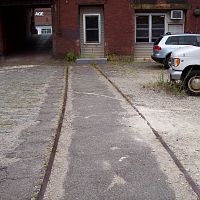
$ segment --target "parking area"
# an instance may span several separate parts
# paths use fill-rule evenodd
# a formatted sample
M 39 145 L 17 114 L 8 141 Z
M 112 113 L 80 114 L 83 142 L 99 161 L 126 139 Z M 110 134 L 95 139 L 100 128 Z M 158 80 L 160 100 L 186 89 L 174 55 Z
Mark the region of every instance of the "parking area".
M 153 86 L 157 82 L 164 77 L 167 81 L 167 70 L 164 70 L 161 65 L 150 62 L 148 63 L 120 64 L 122 65 L 117 64 L 100 67 L 106 74 L 130 100 L 152 125 L 155 130 L 159 132 L 165 141 L 174 152 L 175 154 L 198 185 L 200 185 L 200 131 L 200 118 L 199 120 L 200 112 L 200 101 L 199 97 L 195 97 L 184 95 L 175 95 L 169 92 L 167 92 Z
M 63 63 L 37 56 L 34 62 L 30 62 L 30 57 L 23 59 L 14 58 L 0 63 L 0 197 L 5 200 L 10 199 L 28 199 L 33 198 L 39 188 L 46 168 L 47 160 L 55 134 L 58 120 L 62 105 L 64 90 L 65 79 Z M 160 134 L 198 186 L 200 185 L 200 121 L 199 119 L 200 101 L 199 97 L 195 97 L 184 95 L 175 95 L 153 86 L 162 77 L 167 78 L 167 71 L 160 65 L 152 62 L 140 63 L 116 62 L 98 66 L 108 77 L 126 96 L 139 111 L 148 121 L 156 131 Z M 165 174 L 169 175 L 166 180 L 167 184 L 177 187 L 175 194 L 179 194 L 181 190 L 188 192 L 195 200 L 195 196 L 185 180 L 183 174 L 176 169 L 173 165 L 174 172 L 167 167 L 165 163 L 174 163 L 170 156 L 166 156 L 166 152 L 160 155 L 156 153 L 164 150 L 157 150 L 152 148 L 160 147 L 152 136 L 150 131 L 144 133 L 144 136 L 140 127 L 144 125 L 136 113 L 133 113 L 134 119 L 138 119 L 131 128 L 126 124 L 127 129 L 130 131 L 128 135 L 124 132 L 124 142 L 128 141 L 128 137 L 132 134 L 131 129 L 137 128 L 134 133 L 134 138 L 144 137 L 147 142 L 149 142 L 150 152 L 156 158 L 155 163 L 158 163 L 158 168 Z M 75 78 L 73 84 L 81 90 L 83 86 L 81 72 L 86 74 L 95 67 L 92 65 L 84 68 L 80 66 L 70 66 L 72 77 L 79 76 Z M 96 79 L 89 76 L 92 80 L 88 84 L 86 89 L 90 92 L 90 84 L 94 84 L 91 95 L 97 91 L 106 92 L 107 97 L 113 89 L 107 91 L 107 85 L 105 91 L 101 89 L 99 83 L 103 84 L 102 76 L 95 85 Z M 77 106 L 70 109 L 77 109 L 80 102 L 83 108 L 87 110 L 84 103 L 78 97 Z M 80 95 L 78 90 L 68 91 L 75 95 Z M 75 149 L 76 145 L 73 147 L 64 145 L 63 147 Z M 125 143 L 124 146 L 129 156 L 129 153 Z M 90 124 L 93 128 L 96 122 L 94 119 L 94 124 Z M 181 195 L 175 199 L 183 199 Z M 126 108 L 122 111 L 126 114 Z M 66 163 L 60 163 L 61 167 Z M 173 179 L 178 175 L 177 180 Z M 66 115 L 71 114 L 66 111 Z M 130 149 L 135 147 L 130 145 Z M 101 125 L 98 126 L 100 131 Z M 114 140 L 109 137 L 110 141 Z M 106 97 L 103 93 L 102 97 Z
M 8 200 L 9 199 L 31 199 L 40 186 L 44 174 L 45 168 L 52 143 L 56 132 L 57 124 L 61 106 L 64 87 L 64 67 L 60 66 L 56 66 L 29 64 L 15 64 L 17 63 L 1 63 L 0 70 L 0 199 Z

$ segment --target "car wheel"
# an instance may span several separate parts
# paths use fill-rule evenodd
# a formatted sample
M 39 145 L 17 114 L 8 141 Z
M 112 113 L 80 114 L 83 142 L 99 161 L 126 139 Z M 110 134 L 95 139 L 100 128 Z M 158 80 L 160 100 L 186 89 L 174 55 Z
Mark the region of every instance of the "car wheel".
M 185 91 L 188 95 L 192 95 L 195 96 L 200 95 L 200 70 L 192 70 L 194 71 L 190 71 L 186 76 L 183 82 L 183 86 Z
M 171 65 L 171 54 L 167 56 L 164 61 L 164 67 L 167 69 L 169 69 Z

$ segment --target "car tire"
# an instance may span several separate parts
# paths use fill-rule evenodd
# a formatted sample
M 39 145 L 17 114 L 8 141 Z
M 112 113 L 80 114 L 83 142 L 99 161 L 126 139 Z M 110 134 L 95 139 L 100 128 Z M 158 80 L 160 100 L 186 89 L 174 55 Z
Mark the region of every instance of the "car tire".
M 166 57 L 164 61 L 164 65 L 165 69 L 169 69 L 171 65 L 171 54 L 167 56 Z
M 188 73 L 184 79 L 183 83 L 183 87 L 185 91 L 188 95 L 197 96 L 199 96 L 200 94 L 200 70 L 193 70 Z

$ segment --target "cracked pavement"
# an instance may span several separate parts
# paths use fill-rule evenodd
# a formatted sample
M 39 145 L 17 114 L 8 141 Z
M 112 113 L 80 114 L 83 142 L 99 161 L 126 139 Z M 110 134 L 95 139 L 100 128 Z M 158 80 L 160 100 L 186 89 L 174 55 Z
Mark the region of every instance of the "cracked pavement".
M 53 141 L 63 99 L 64 81 L 64 67 L 60 66 L 34 65 L 22 65 L 10 66 L 1 64 L 0 69 L 0 200 L 22 200 L 34 198 L 34 192 L 37 191 L 43 177 L 44 172 L 50 150 L 51 145 Z
M 197 196 L 171 158 L 142 118 L 138 114 L 116 91 L 92 66 L 71 66 L 69 72 L 69 87 L 66 111 L 53 169 L 45 196 L 45 200 L 84 199 L 97 199 L 142 200 L 146 199 L 159 200 L 163 199 L 196 200 Z M 44 173 L 53 140 L 62 103 L 64 90 L 64 66 L 43 63 L 39 65 L 9 65 L 0 67 L 0 200 L 19 200 L 34 199 Z M 157 76 L 162 72 L 160 66 L 153 64 L 136 63 L 128 65 L 106 65 L 100 67 L 140 111 L 163 137 L 195 181 L 199 185 L 199 171 L 200 165 L 199 160 L 199 99 L 194 97 L 179 97 L 151 89 L 151 84 L 157 80 Z
M 45 195 L 45 200 L 72 200 L 76 199 L 81 200 L 176 200 L 197 200 L 196 195 L 172 159 L 152 131 L 145 120 L 127 102 L 107 80 L 91 66 L 84 65 L 69 67 L 68 98 L 65 116 L 57 151 L 50 179 Z M 114 71 L 114 66 L 101 66 L 108 75 L 111 70 L 117 73 L 113 73 L 108 77 L 116 78 L 118 86 L 126 88 L 129 92 L 130 87 L 124 83 L 131 83 L 136 80 L 131 78 L 126 82 L 128 76 L 131 75 L 131 68 L 126 68 L 128 73 L 122 76 L 123 68 L 122 66 L 119 71 Z M 146 93 L 135 82 L 132 86 L 132 94 L 142 91 Z M 157 97 L 154 93 L 152 97 Z M 136 70 L 132 69 L 133 74 Z

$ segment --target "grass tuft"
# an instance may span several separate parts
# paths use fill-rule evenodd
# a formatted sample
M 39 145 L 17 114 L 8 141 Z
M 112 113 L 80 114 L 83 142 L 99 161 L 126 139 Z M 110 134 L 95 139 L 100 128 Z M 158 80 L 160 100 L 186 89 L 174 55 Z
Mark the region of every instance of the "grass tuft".
M 107 56 L 106 56 L 108 61 L 112 63 L 119 63 L 117 64 L 121 63 L 125 64 L 129 64 L 134 62 L 134 60 L 133 56 L 121 56 L 114 54 L 107 54 Z
M 170 81 L 166 78 L 164 69 L 159 75 L 156 82 L 152 84 L 149 84 L 149 88 L 159 92 L 161 91 L 165 91 L 167 94 L 171 94 L 182 97 L 186 95 L 184 90 L 183 89 L 183 83 L 180 81 L 174 82 L 176 81 Z

